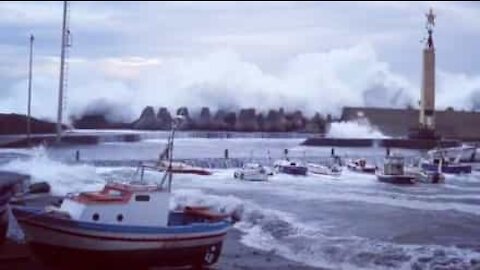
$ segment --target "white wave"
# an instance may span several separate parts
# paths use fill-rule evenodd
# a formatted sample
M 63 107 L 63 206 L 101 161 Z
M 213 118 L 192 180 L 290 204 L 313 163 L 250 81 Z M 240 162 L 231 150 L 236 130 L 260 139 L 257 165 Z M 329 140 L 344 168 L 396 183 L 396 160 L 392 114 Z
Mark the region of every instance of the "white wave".
M 47 182 L 51 185 L 53 194 L 58 195 L 63 195 L 70 192 L 77 192 L 82 190 L 99 188 L 105 182 L 96 172 L 96 168 L 92 166 L 83 164 L 68 164 L 53 160 L 48 157 L 46 149 L 42 147 L 34 149 L 30 152 L 31 156 L 27 158 L 16 159 L 0 167 L 3 170 L 12 171 L 30 175 L 32 182 Z
M 387 138 L 379 129 L 369 124 L 368 121 L 350 121 L 348 122 L 335 122 L 331 123 L 327 133 L 327 137 L 334 138 L 361 138 L 374 139 Z
M 463 249 L 433 245 L 403 245 L 387 242 L 378 241 L 356 236 L 340 236 L 328 235 L 322 226 L 304 223 L 295 216 L 289 213 L 266 208 L 251 201 L 242 199 L 232 195 L 224 196 L 206 194 L 198 190 L 182 189 L 174 192 L 175 203 L 173 207 L 188 205 L 202 205 L 211 207 L 223 212 L 233 213 L 241 220 L 234 226 L 245 234 L 241 238 L 242 243 L 248 246 L 266 251 L 315 267 L 325 267 L 333 269 L 411 269 L 414 265 L 420 269 L 430 269 L 438 263 L 450 269 L 462 269 L 470 264 L 470 260 L 479 256 L 479 253 Z

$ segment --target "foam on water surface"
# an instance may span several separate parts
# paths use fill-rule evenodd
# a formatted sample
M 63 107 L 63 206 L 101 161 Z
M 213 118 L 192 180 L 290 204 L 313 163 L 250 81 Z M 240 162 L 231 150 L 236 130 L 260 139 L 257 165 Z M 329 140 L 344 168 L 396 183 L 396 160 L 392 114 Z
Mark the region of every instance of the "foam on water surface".
M 336 269 L 472 269 L 480 258 L 480 199 L 477 195 L 480 190 L 479 173 L 466 176 L 447 176 L 446 184 L 436 185 L 419 184 L 412 186 L 395 186 L 378 182 L 374 175 L 360 174 L 344 170 L 340 177 L 310 175 L 306 177 L 278 174 L 270 177 L 268 182 L 255 182 L 241 181 L 233 178 L 234 169 L 212 169 L 212 176 L 174 175 L 172 209 L 184 205 L 198 204 L 209 206 L 226 213 L 233 213 L 241 220 L 234 226 L 244 233 L 241 241 L 246 245 L 275 253 L 290 259 L 305 263 L 312 266 Z M 98 189 L 109 179 L 128 180 L 134 176 L 136 168 L 124 166 L 103 167 L 63 161 L 50 155 L 49 149 L 38 148 L 33 150 L 21 151 L 21 155 L 9 157 L 9 161 L 0 165 L 0 169 L 10 170 L 30 174 L 33 181 L 48 181 L 56 194 Z M 144 177 L 148 181 L 160 181 L 163 174 L 159 172 L 147 172 Z M 187 151 L 186 144 L 195 149 L 195 139 L 184 140 L 185 146 L 178 151 Z M 251 143 L 253 149 L 262 142 L 258 140 Z M 249 144 L 246 138 L 238 147 L 244 147 Z M 209 140 L 200 140 L 196 143 L 205 144 Z M 243 153 L 251 151 L 247 147 Z M 210 148 L 202 145 L 203 150 Z

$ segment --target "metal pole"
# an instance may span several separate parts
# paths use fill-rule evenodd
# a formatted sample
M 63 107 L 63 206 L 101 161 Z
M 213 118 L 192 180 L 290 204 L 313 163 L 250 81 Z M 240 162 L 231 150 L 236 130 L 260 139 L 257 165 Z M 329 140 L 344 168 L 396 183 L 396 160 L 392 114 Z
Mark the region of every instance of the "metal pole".
M 174 139 L 176 128 L 176 123 L 174 123 L 174 127 L 173 128 L 170 143 L 169 160 L 169 164 L 168 171 L 169 169 L 168 180 L 168 191 L 171 192 L 172 178 L 173 174 L 172 169 L 173 155 Z
M 62 124 L 63 97 L 64 76 L 65 54 L 65 48 L 67 35 L 66 32 L 67 5 L 67 1 L 64 1 L 63 10 L 63 19 L 62 30 L 61 53 L 60 73 L 59 84 L 58 107 L 57 119 L 56 132 L 57 130 L 56 138 L 56 142 L 61 142 Z
M 30 45 L 29 66 L 29 70 L 28 91 L 28 95 L 27 116 L 27 141 L 29 147 L 31 144 L 31 97 L 32 81 L 32 77 L 33 47 L 34 37 L 32 34 L 30 37 Z

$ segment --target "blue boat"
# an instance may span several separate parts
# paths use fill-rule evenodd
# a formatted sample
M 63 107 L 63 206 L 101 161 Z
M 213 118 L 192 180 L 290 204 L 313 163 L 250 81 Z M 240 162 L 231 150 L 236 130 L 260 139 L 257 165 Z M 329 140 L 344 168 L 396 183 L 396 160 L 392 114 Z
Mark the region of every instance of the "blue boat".
M 293 175 L 300 175 L 304 176 L 307 174 L 308 168 L 300 162 L 298 161 L 291 161 L 286 159 L 284 160 L 279 160 L 275 162 L 274 167 L 277 171 L 277 172 L 282 173 Z
M 8 225 L 8 204 L 12 195 L 13 195 L 15 190 L 15 186 L 25 179 L 29 178 L 29 176 L 21 174 L 10 172 L 4 171 L 0 171 L 0 244 L 4 242 Z
M 472 166 L 469 164 L 464 164 L 454 161 L 452 162 L 440 157 L 441 158 L 432 158 L 428 160 L 421 161 L 421 167 L 424 171 L 429 172 L 441 172 L 447 174 L 470 174 L 472 171 Z

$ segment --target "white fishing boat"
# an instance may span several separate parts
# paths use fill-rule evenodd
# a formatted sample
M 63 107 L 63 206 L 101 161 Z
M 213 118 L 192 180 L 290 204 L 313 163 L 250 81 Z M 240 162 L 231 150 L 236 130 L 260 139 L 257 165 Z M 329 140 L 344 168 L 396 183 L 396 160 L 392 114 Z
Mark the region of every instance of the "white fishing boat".
M 311 163 L 307 163 L 308 168 L 308 172 L 314 174 L 323 175 L 336 176 L 340 176 L 342 172 L 342 168 L 339 166 L 335 164 L 330 165 L 326 165 Z
M 200 267 L 213 264 L 217 261 L 220 255 L 223 241 L 231 225 L 230 215 L 213 211 L 202 207 L 185 207 L 175 210 L 170 210 L 170 205 L 172 174 L 171 170 L 167 170 L 160 182 L 150 183 L 143 179 L 145 167 L 141 167 L 139 171 L 140 178 L 128 182 L 122 181 L 109 182 L 99 191 L 67 195 L 59 207 L 50 206 L 45 208 L 14 207 L 13 212 L 25 235 L 25 239 L 35 255 L 48 264 L 70 269 L 74 268 L 89 269 L 109 268 L 132 269 L 145 268 L 153 266 L 173 266 L 194 265 Z M 173 129 L 168 143 L 170 163 L 172 161 L 173 143 L 175 129 Z
M 269 173 L 265 167 L 257 163 L 247 163 L 239 169 L 234 172 L 234 178 L 241 179 L 239 180 L 256 181 L 267 181 L 268 179 Z
M 389 155 L 385 157 L 383 170 L 377 171 L 376 175 L 378 180 L 382 182 L 390 183 L 395 184 L 415 184 L 415 176 L 411 174 L 405 172 L 405 162 L 403 156 L 395 155 Z

